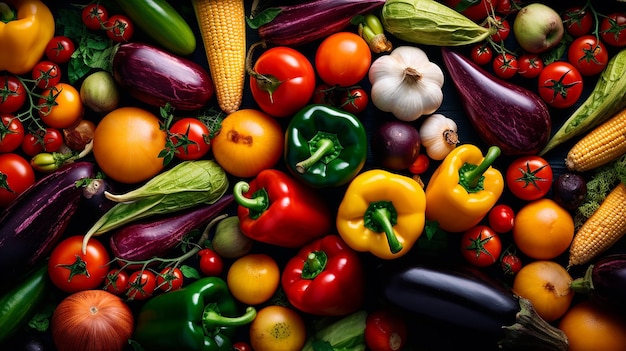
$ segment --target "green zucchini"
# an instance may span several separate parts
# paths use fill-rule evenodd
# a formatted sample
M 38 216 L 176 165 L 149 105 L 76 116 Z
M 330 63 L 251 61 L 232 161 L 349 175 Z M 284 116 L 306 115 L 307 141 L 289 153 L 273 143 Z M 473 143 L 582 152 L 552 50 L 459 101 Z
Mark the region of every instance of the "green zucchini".
M 196 38 L 190 26 L 178 12 L 169 4 L 167 0 L 116 0 L 117 3 L 129 18 L 133 21 L 135 25 L 153 39 L 157 43 L 173 53 L 181 55 L 188 55 L 194 52 L 196 48 Z
M 545 147 L 540 151 L 539 155 L 543 155 L 557 146 L 580 134 L 585 133 L 614 115 L 626 106 L 626 80 L 623 76 L 626 71 L 626 49 L 621 49 L 609 62 L 607 66 L 600 76 L 593 90 L 586 100 L 580 105 L 550 139 Z
M 43 301 L 50 286 L 48 276 L 47 264 L 42 264 L 39 268 L 28 275 L 24 280 L 17 284 L 10 290 L 6 291 L 0 298 L 0 343 L 5 341 L 26 324 L 40 306 Z

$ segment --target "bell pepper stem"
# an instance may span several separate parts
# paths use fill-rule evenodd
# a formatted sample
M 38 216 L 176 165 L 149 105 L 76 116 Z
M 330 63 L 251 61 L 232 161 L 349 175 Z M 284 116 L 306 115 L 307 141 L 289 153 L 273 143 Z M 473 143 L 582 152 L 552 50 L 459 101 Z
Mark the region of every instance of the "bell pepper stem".
M 398 240 L 394 232 L 392 224 L 390 218 L 391 212 L 386 208 L 375 208 L 371 213 L 372 217 L 383 230 L 385 233 L 390 249 L 391 253 L 395 254 L 396 253 L 402 250 L 403 246 Z
M 250 188 L 250 184 L 244 181 L 239 181 L 234 185 L 233 190 L 234 199 L 239 205 L 247 208 L 251 211 L 256 212 L 262 212 L 267 209 L 268 205 L 268 201 L 267 197 L 262 194 L 258 194 L 255 192 L 254 196 L 251 198 L 244 196 L 244 193 L 248 192 Z
M 491 146 L 480 164 L 467 171 L 464 172 L 463 177 L 469 188 L 473 188 L 477 187 L 479 183 L 481 178 L 486 170 L 492 165 L 496 158 L 500 155 L 501 151 L 499 147 L 495 146 Z
M 311 154 L 310 157 L 295 164 L 296 171 L 302 174 L 306 172 L 311 166 L 322 159 L 328 152 L 333 152 L 335 148 L 335 144 L 331 139 L 327 138 L 322 138 L 317 141 L 317 148 L 314 153 Z
M 0 21 L 7 23 L 8 22 L 16 19 L 16 15 L 15 13 L 8 4 L 4 2 L 0 2 Z
M 328 259 L 327 254 L 323 251 L 313 251 L 308 254 L 303 266 L 301 275 L 302 279 L 315 279 L 326 267 Z
M 222 315 L 215 310 L 214 306 L 210 305 L 207 305 L 203 314 L 203 327 L 206 333 L 210 335 L 214 329 L 224 327 L 235 327 L 251 323 L 255 318 L 257 313 L 255 308 L 251 306 L 247 307 L 245 312 L 243 315 L 235 317 L 229 317 Z

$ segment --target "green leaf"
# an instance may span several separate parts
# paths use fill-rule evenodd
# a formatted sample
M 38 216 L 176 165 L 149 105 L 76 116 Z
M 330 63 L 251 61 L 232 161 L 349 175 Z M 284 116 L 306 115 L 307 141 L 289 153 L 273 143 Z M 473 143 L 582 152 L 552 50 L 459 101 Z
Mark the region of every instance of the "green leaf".
M 251 29 L 257 29 L 264 25 L 269 23 L 277 17 L 283 10 L 279 8 L 267 8 L 258 14 L 253 18 L 246 17 L 246 21 L 248 25 Z
M 199 279 L 200 275 L 198 271 L 193 267 L 186 265 L 181 265 L 180 269 L 182 273 L 185 278 L 194 279 Z

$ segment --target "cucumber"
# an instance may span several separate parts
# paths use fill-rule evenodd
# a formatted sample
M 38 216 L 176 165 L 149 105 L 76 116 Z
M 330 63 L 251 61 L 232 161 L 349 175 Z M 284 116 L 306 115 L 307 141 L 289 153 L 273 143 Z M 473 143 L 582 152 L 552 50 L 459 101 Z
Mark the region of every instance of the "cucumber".
M 196 38 L 190 26 L 180 14 L 165 0 L 117 0 L 116 2 L 135 24 L 140 29 L 153 39 L 158 44 L 176 54 L 183 55 L 189 55 L 195 51 L 196 47 Z

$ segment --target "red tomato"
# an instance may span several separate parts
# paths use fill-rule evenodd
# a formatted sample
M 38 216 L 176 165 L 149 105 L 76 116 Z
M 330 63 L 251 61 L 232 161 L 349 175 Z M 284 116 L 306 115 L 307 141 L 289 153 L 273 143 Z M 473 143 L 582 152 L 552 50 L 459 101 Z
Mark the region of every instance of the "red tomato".
M 539 76 L 544 67 L 544 63 L 538 55 L 532 54 L 522 54 L 518 59 L 518 74 L 525 78 L 535 78 Z
M 369 350 L 374 351 L 395 351 L 402 350 L 406 344 L 408 334 L 408 330 L 406 322 L 400 315 L 388 309 L 383 308 L 370 312 L 366 319 L 366 324 L 364 334 L 366 344 Z
M 518 69 L 518 62 L 517 57 L 509 53 L 501 53 L 496 55 L 492 65 L 495 74 L 499 77 L 503 79 L 508 79 L 513 77 L 517 73 Z
M 27 92 L 25 87 L 17 77 L 12 75 L 4 75 L 0 77 L 0 113 L 13 113 L 19 110 L 24 105 L 28 93 Z
M 314 68 L 306 56 L 294 49 L 280 46 L 271 48 L 263 53 L 256 61 L 253 69 L 254 73 L 250 78 L 250 86 L 253 98 L 264 112 L 275 117 L 286 117 L 294 114 L 308 104 L 316 88 L 316 78 Z
M 581 75 L 586 76 L 592 76 L 600 74 L 608 64 L 609 58 L 609 54 L 605 44 L 600 41 L 595 35 L 585 35 L 575 39 L 570 45 L 568 49 L 568 60 L 573 66 L 577 68 Z
M 71 85 L 66 83 L 60 83 L 42 92 L 39 102 L 39 115 L 43 121 L 47 126 L 60 129 L 72 127 L 79 122 L 83 115 L 84 110 L 79 91 Z
M 14 151 L 20 147 L 24 138 L 25 133 L 23 124 L 19 119 L 12 115 L 7 114 L 5 115 L 0 115 L 0 153 L 5 153 Z
M 200 260 L 199 267 L 203 274 L 207 276 L 219 276 L 223 271 L 224 267 L 224 263 L 222 257 L 215 252 L 214 250 L 206 248 L 199 251 L 198 253 Z
M 253 351 L 251 345 L 246 342 L 240 341 L 233 343 L 233 350 L 236 351 Z
M 201 158 L 208 153 L 211 147 L 210 140 L 210 131 L 206 124 L 196 118 L 187 117 L 176 121 L 170 128 L 170 138 L 173 144 L 176 148 L 175 156 L 179 159 L 184 160 L 196 160 Z
M 357 115 L 363 113 L 366 109 L 369 101 L 369 97 L 365 90 L 359 87 L 355 87 L 346 89 L 342 95 L 340 107 L 344 110 L 353 114 Z
M 488 215 L 488 221 L 489 225 L 492 229 L 498 233 L 505 233 L 510 231 L 513 229 L 514 223 L 515 214 L 513 209 L 509 206 L 505 204 L 498 204 L 491 209 Z
M 171 291 L 180 289 L 182 287 L 184 279 L 182 271 L 179 268 L 167 267 L 160 271 L 157 277 L 156 284 L 157 282 L 157 287 L 163 291 Z
M 64 144 L 64 140 L 61 131 L 55 128 L 47 127 L 44 131 L 30 132 L 25 134 L 21 146 L 21 150 L 27 155 L 32 157 L 41 152 L 57 152 Z
M 134 24 L 129 17 L 119 14 L 110 17 L 107 21 L 105 27 L 107 36 L 112 40 L 116 42 L 129 42 L 134 34 Z
M 481 0 L 477 1 L 459 0 L 445 0 L 444 3 L 450 7 L 456 10 L 470 19 L 476 22 L 481 21 L 491 14 L 498 6 L 499 0 Z
M 312 102 L 316 104 L 322 104 L 332 106 L 339 106 L 339 101 L 340 95 L 338 87 L 332 87 L 325 83 L 321 83 L 316 86 L 312 99 Z
M 491 35 L 490 39 L 498 43 L 505 40 L 509 37 L 511 29 L 510 24 L 507 19 L 505 19 L 500 16 L 496 15 L 497 16 L 488 16 L 489 20 L 483 25 L 486 27 L 493 26 L 497 29 L 495 33 Z
M 0 208 L 7 207 L 10 203 L 35 182 L 35 174 L 33 169 L 28 161 L 19 155 L 14 153 L 4 153 L 0 155 Z
M 66 292 L 74 292 L 99 288 L 104 281 L 109 271 L 109 265 L 110 257 L 106 248 L 101 242 L 94 238 L 90 239 L 88 242 L 85 253 L 82 252 L 83 239 L 83 235 L 74 235 L 63 240 L 55 246 L 50 255 L 48 263 L 48 273 L 55 286 Z
M 321 79 L 326 83 L 332 86 L 336 85 L 347 87 L 358 84 L 367 74 L 372 61 L 371 51 L 364 39 L 357 34 L 350 32 L 339 32 L 329 36 L 321 42 L 317 49 L 315 57 L 315 67 Z
M 561 61 L 556 61 L 544 67 L 538 78 L 538 91 L 541 98 L 549 105 L 556 108 L 565 108 L 573 106 L 578 100 L 582 94 L 583 88 L 583 82 L 581 74 L 574 66 L 567 62 Z
M 604 17 L 600 25 L 600 37 L 606 44 L 617 47 L 622 47 L 626 46 L 626 13 L 622 12 L 616 12 L 608 15 Z
M 93 3 L 85 6 L 82 11 L 82 19 L 83 23 L 88 29 L 93 30 L 99 30 L 103 28 L 105 24 L 108 19 L 108 12 L 106 8 L 101 4 L 97 3 Z
M 508 253 L 503 255 L 500 261 L 502 270 L 504 274 L 509 276 L 514 275 L 522 268 L 522 262 L 520 258 L 516 255 L 512 253 Z
M 411 174 L 418 175 L 424 173 L 428 170 L 430 163 L 430 159 L 427 155 L 423 153 L 419 153 L 414 162 L 410 165 L 408 169 Z
M 592 12 L 585 7 L 577 5 L 567 8 L 561 15 L 564 26 L 567 33 L 574 37 L 578 37 L 584 35 L 589 34 L 592 28 L 594 20 Z
M 485 65 L 491 62 L 493 58 L 493 49 L 486 43 L 475 44 L 471 49 L 470 53 L 470 57 L 472 61 L 479 65 Z
M 472 265 L 479 267 L 486 267 L 495 263 L 499 258 L 502 251 L 502 244 L 499 235 L 492 229 L 488 226 L 482 225 L 478 225 L 464 232 L 461 238 L 460 250 L 463 258 Z
M 541 157 L 532 155 L 517 157 L 508 167 L 506 172 L 505 179 L 508 188 L 517 198 L 528 201 L 539 199 L 546 195 L 550 189 L 553 182 L 553 171 L 548 161 Z
M 67 63 L 70 59 L 75 50 L 75 45 L 73 41 L 69 38 L 65 36 L 60 35 L 52 38 L 48 43 L 45 49 L 45 55 L 47 59 L 55 63 L 60 64 Z
M 129 278 L 129 288 L 126 293 L 126 296 L 131 300 L 142 300 L 150 298 L 154 294 L 157 284 L 157 279 L 156 274 L 149 270 L 145 269 L 141 269 L 132 273 Z
M 36 86 L 41 89 L 46 89 L 56 85 L 61 81 L 62 74 L 60 68 L 58 64 L 51 61 L 45 60 L 41 61 L 35 65 L 31 73 L 32 79 L 36 81 Z
M 517 12 L 521 6 L 520 7 L 521 0 L 500 0 L 496 6 L 495 8 L 495 12 L 501 15 L 508 15 Z
M 129 277 L 128 273 L 124 270 L 118 269 L 111 269 L 107 274 L 105 279 L 104 284 L 105 289 L 109 292 L 117 295 L 121 295 L 126 293 L 129 287 Z

